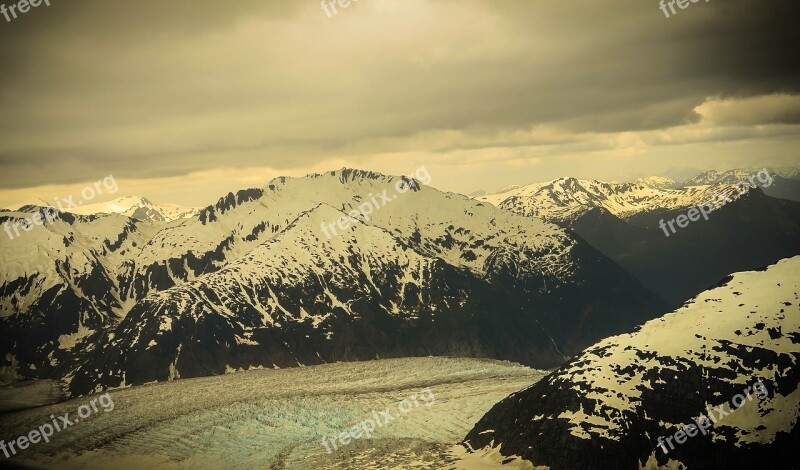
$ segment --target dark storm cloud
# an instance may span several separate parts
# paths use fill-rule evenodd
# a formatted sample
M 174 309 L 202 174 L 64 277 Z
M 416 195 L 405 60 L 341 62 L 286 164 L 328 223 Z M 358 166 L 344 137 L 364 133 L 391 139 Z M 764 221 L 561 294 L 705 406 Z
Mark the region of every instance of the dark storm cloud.
M 521 4 L 517 2 L 484 2 L 498 11 L 521 31 L 526 31 L 528 45 L 543 41 L 554 56 L 542 68 L 540 63 L 520 61 L 526 79 L 534 83 L 540 79 L 544 86 L 526 90 L 518 88 L 520 120 L 545 121 L 580 118 L 582 130 L 592 130 L 591 119 L 599 116 L 597 130 L 608 131 L 651 129 L 680 124 L 693 118 L 692 110 L 708 96 L 741 97 L 782 92 L 791 94 L 800 91 L 800 63 L 792 58 L 800 41 L 800 28 L 796 28 L 796 19 L 800 17 L 800 2 L 739 0 L 700 2 L 668 19 L 658 10 L 658 0 L 630 2 L 546 2 L 542 5 Z

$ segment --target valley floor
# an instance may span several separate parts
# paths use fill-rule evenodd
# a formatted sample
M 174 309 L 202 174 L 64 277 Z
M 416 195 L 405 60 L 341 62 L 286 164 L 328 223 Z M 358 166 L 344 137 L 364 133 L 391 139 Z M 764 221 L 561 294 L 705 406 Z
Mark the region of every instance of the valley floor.
M 111 391 L 114 409 L 106 413 L 100 405 L 98 412 L 52 436 L 49 443 L 38 442 L 19 452 L 10 463 L 37 468 L 91 469 L 163 468 L 168 469 L 211 468 L 288 470 L 295 469 L 489 469 L 498 465 L 497 453 L 466 455 L 457 443 L 497 401 L 538 381 L 545 373 L 505 361 L 429 357 L 332 364 L 281 370 L 256 370 L 213 377 L 183 380 Z M 55 405 L 0 415 L 0 439 L 11 441 L 66 413 L 74 420 L 80 406 L 88 404 L 93 397 L 83 397 Z M 377 428 L 369 440 L 363 436 L 329 453 L 321 442 L 388 410 L 395 419 Z M 524 462 L 512 462 L 502 468 L 531 468 Z M 409 399 L 400 410 L 399 403 L 417 393 L 416 405 Z M 9 463 L 0 453 L 0 468 Z

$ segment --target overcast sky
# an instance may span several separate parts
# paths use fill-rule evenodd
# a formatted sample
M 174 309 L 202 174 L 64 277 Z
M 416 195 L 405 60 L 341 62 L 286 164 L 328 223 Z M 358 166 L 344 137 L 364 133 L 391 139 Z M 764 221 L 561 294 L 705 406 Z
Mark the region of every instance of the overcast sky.
M 655 0 L 616 1 L 530 0 L 358 0 L 329 19 L 317 0 L 52 0 L 8 23 L 0 15 L 0 207 L 38 197 L 50 200 L 79 192 L 88 183 L 113 173 L 122 194 L 146 196 L 155 201 L 199 206 L 209 204 L 230 190 L 262 186 L 278 175 L 298 176 L 347 166 L 403 175 L 425 164 L 432 176 L 432 187 L 463 192 L 536 182 L 563 176 L 615 180 L 658 174 L 674 176 L 710 168 L 800 166 L 800 64 L 798 59 L 800 4 L 797 0 L 717 0 L 695 3 L 667 19 Z

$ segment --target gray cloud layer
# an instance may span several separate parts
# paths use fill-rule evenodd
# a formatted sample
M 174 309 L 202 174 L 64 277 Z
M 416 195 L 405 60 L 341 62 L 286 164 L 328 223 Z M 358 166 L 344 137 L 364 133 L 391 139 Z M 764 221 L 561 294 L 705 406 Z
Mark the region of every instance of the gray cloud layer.
M 316 0 L 284 2 L 187 0 L 155 1 L 51 0 L 52 7 L 35 9 L 11 23 L 0 23 L 0 188 L 13 188 L 77 182 L 111 173 L 120 178 L 160 178 L 225 167 L 309 168 L 335 160 L 358 166 L 376 155 L 420 150 L 450 163 L 459 150 L 513 148 L 548 146 L 534 157 L 607 148 L 585 134 L 656 131 L 699 122 L 704 118 L 698 110 L 713 108 L 705 117 L 712 126 L 739 126 L 721 140 L 752 139 L 748 126 L 763 124 L 798 124 L 800 105 L 791 95 L 800 94 L 800 64 L 793 58 L 800 34 L 796 26 L 800 5 L 797 1 L 716 0 L 696 3 L 667 20 L 655 1 L 551 2 L 476 0 L 361 0 L 328 19 Z M 701 108 L 711 98 L 727 104 Z M 754 103 L 748 99 L 765 95 L 779 96 Z M 789 140 L 783 147 L 788 153 L 797 140 Z M 798 135 L 794 126 L 779 133 Z M 737 117 L 740 110 L 754 113 Z

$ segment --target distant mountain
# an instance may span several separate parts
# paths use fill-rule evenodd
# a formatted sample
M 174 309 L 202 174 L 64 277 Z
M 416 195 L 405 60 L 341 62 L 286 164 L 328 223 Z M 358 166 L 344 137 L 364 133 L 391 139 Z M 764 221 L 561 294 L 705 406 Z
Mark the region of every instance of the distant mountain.
M 755 175 L 758 170 L 746 169 L 734 169 L 730 170 L 710 170 L 702 172 L 686 181 L 681 184 L 680 187 L 699 186 L 714 184 L 736 184 L 743 181 L 748 181 L 748 177 Z
M 773 168 L 772 171 L 779 176 L 786 179 L 791 179 L 796 180 L 800 179 L 800 168 L 794 167 L 785 167 L 781 168 Z
M 504 194 L 518 189 L 523 186 L 517 185 L 510 185 L 502 188 L 498 190 L 490 191 L 482 190 L 474 192 L 469 194 L 469 196 L 477 198 L 483 196 L 485 196 L 490 199 L 494 196 Z
M 642 283 L 674 307 L 706 289 L 727 273 L 751 269 L 774 263 L 780 259 L 800 254 L 800 203 L 770 198 L 759 190 L 754 190 L 711 214 L 708 221 L 701 219 L 667 237 L 659 226 L 659 220 L 672 220 L 685 213 L 685 209 L 671 210 L 661 209 L 639 214 L 623 220 L 603 209 L 594 209 L 569 222 L 562 225 L 573 230 L 591 245 L 635 275 Z
M 764 189 L 765 193 L 772 197 L 794 201 L 800 201 L 800 179 L 788 179 L 775 175 L 773 177 L 774 181 L 773 185 Z
M 116 198 L 108 202 L 88 204 L 73 208 L 67 210 L 72 213 L 82 215 L 105 214 L 118 214 L 141 220 L 158 221 L 164 221 L 168 222 L 174 220 L 191 217 L 199 213 L 199 209 L 180 206 L 172 204 L 155 204 L 143 197 L 135 196 Z
M 800 202 L 800 170 L 787 168 L 777 170 L 767 169 L 770 178 L 764 178 L 770 186 L 765 186 L 763 181 L 759 181 L 755 175 L 762 169 L 737 169 L 722 171 L 712 170 L 701 173 L 680 185 L 683 187 L 714 184 L 735 184 L 747 180 L 751 177 L 760 185 L 765 194 L 772 197 Z
M 649 322 L 634 332 L 604 339 L 532 386 L 514 394 L 494 406 L 467 436 L 465 442 L 475 449 L 493 447 L 506 456 L 518 456 L 553 470 L 590 469 L 686 468 L 697 469 L 736 468 L 786 468 L 796 458 L 796 445 L 800 440 L 800 284 L 800 257 L 793 257 L 761 271 L 737 273 L 674 312 Z M 703 432 L 686 428 L 697 420 L 704 426 Z
M 467 196 L 475 198 L 476 197 L 478 197 L 483 196 L 487 194 L 487 191 L 485 190 L 477 190 L 467 194 Z
M 507 192 L 478 198 L 520 215 L 542 218 L 574 231 L 591 245 L 636 276 L 644 285 L 674 307 L 704 290 L 725 274 L 771 264 L 780 259 L 800 254 L 800 203 L 767 197 L 759 187 L 740 197 L 735 184 L 756 173 L 743 170 L 720 172 L 707 172 L 693 180 L 690 186 L 669 190 L 674 181 L 659 177 L 643 178 L 634 183 L 614 183 L 566 178 L 520 187 Z M 662 220 L 671 221 L 686 213 L 689 208 L 717 199 L 720 194 L 729 195 L 732 202 L 714 207 L 707 221 L 701 218 L 667 237 L 660 226 Z
M 636 184 L 663 190 L 673 189 L 677 189 L 678 185 L 676 181 L 665 177 L 659 176 L 650 176 L 652 177 L 640 178 L 633 182 Z
M 411 179 L 346 169 L 302 178 L 277 178 L 264 187 L 229 194 L 192 217 L 156 224 L 116 214 L 88 215 L 63 214 L 56 222 L 37 228 L 14 240 L 0 240 L 0 260 L 13 268 L 0 273 L 0 355 L 19 377 L 65 378 L 75 395 L 106 386 L 120 386 L 212 374 L 255 367 L 283 367 L 379 357 L 440 354 L 508 359 L 550 368 L 600 338 L 625 330 L 667 309 L 664 303 L 620 267 L 566 230 L 540 220 L 518 216 L 461 195 L 440 192 Z M 378 207 L 327 237 L 324 228 L 369 203 Z M 17 220 L 27 213 L 0 213 L 0 222 Z
M 768 187 L 756 176 L 760 169 L 708 170 L 680 183 L 662 176 L 652 176 L 638 179 L 632 183 L 607 182 L 566 177 L 546 182 L 533 183 L 525 186 L 513 185 L 496 192 L 473 196 L 480 200 L 525 215 L 539 217 L 552 222 L 570 222 L 593 208 L 602 208 L 623 219 L 642 213 L 660 209 L 679 209 L 691 207 L 713 199 L 720 193 L 733 193 L 737 183 L 748 182 L 751 176 L 754 181 L 767 195 L 778 198 L 800 201 L 800 170 L 784 168 L 779 170 L 768 170 L 771 182 Z
M 669 180 L 657 178 L 652 178 L 634 183 L 611 183 L 592 180 L 581 180 L 574 178 L 560 178 L 549 182 L 537 183 L 478 198 L 480 200 L 521 215 L 538 217 L 548 221 L 564 223 L 575 219 L 593 208 L 602 208 L 623 219 L 640 213 L 661 209 L 672 209 L 687 208 L 716 198 L 717 194 L 734 192 L 734 186 L 720 184 L 716 185 L 696 186 L 678 189 L 663 189 Z

